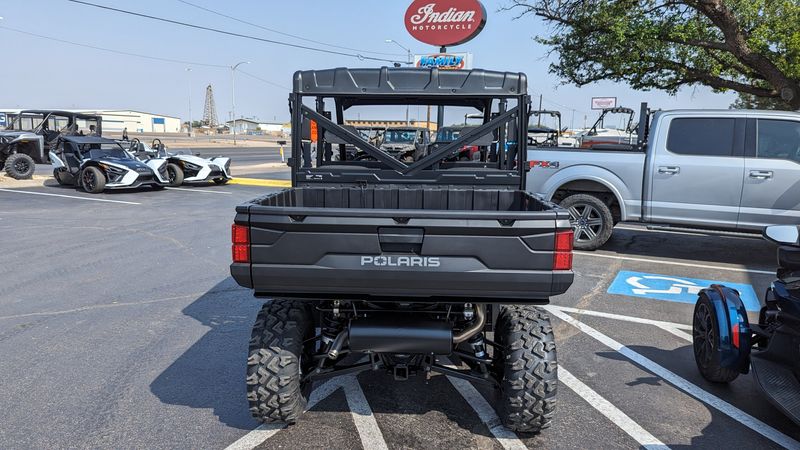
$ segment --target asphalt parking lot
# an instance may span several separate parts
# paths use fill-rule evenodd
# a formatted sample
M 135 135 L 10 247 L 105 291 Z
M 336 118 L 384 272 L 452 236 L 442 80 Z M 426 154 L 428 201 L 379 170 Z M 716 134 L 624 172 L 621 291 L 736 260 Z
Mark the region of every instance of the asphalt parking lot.
M 631 225 L 621 226 L 603 250 L 575 255 L 576 284 L 549 306 L 558 344 L 560 380 L 557 415 L 552 427 L 536 436 L 516 435 L 500 426 L 491 407 L 493 392 L 443 376 L 397 383 L 377 371 L 336 378 L 316 387 L 311 408 L 300 423 L 288 428 L 260 426 L 249 417 L 244 391 L 245 362 L 251 325 L 262 303 L 230 280 L 230 227 L 236 205 L 275 188 L 260 186 L 211 184 L 160 191 L 142 190 L 91 195 L 69 188 L 49 186 L 0 189 L 0 381 L 0 448 L 328 448 L 686 448 L 800 448 L 800 430 L 762 399 L 749 376 L 742 376 L 729 386 L 714 386 L 699 377 L 691 351 L 691 297 L 694 288 L 709 280 L 750 286 L 759 299 L 774 276 L 774 246 L 761 240 L 658 232 Z M 248 178 L 285 178 L 285 169 L 258 166 L 281 161 L 276 149 L 199 149 L 199 153 L 225 153 L 244 166 L 254 166 Z

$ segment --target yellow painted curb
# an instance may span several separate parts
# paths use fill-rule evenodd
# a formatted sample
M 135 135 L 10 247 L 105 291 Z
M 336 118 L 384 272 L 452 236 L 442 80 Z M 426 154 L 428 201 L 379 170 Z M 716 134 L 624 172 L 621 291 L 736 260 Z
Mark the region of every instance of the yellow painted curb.
M 252 186 L 277 187 L 291 187 L 291 180 L 264 179 L 248 178 L 243 178 L 237 177 L 230 180 L 229 184 L 245 185 Z

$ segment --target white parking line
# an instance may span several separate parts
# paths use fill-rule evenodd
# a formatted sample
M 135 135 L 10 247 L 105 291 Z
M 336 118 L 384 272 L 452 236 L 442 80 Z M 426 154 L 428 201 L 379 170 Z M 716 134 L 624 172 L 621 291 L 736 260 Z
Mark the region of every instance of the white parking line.
M 215 191 L 209 190 L 184 188 L 172 187 L 168 187 L 165 189 L 172 190 L 178 190 L 192 192 L 218 194 L 229 195 L 233 194 L 231 192 L 223 191 Z
M 489 429 L 492 434 L 498 441 L 503 448 L 507 450 L 518 450 L 527 449 L 523 442 L 519 439 L 515 433 L 503 426 L 495 410 L 477 390 L 472 384 L 465 380 L 458 378 L 447 376 L 448 379 L 457 390 L 478 415 L 480 419 Z
M 558 366 L 558 375 L 559 381 L 572 390 L 581 397 L 594 408 L 618 427 L 634 439 L 644 448 L 653 450 L 660 449 L 669 449 L 669 447 L 659 440 L 624 413 L 588 386 L 575 377 L 562 366 Z
M 388 447 L 377 423 L 374 415 L 368 403 L 355 375 L 350 375 L 345 377 L 342 383 L 350 411 L 364 449 L 377 450 L 388 450 Z
M 547 307 L 558 309 L 562 311 L 576 314 L 592 316 L 642 324 L 651 325 L 663 328 L 669 328 L 691 330 L 692 326 L 690 325 L 642 318 L 603 312 L 555 305 L 550 305 Z
M 725 401 L 701 388 L 651 360 L 623 345 L 612 338 L 577 320 L 555 307 L 542 306 L 555 316 L 575 327 L 604 345 L 621 354 L 643 368 L 659 377 L 698 400 L 716 409 L 725 415 L 776 443 L 786 448 L 800 448 L 800 442 L 783 433 Z
M 594 252 L 574 251 L 575 255 L 585 256 L 618 260 L 642 262 L 666 265 L 670 265 L 705 269 L 760 274 L 775 275 L 775 270 L 764 270 L 722 266 L 708 265 L 690 263 L 686 263 L 674 261 L 652 259 L 632 257 L 612 255 L 605 254 Z
M 16 190 L 0 188 L 0 191 L 21 194 L 25 194 L 57 197 L 68 198 L 91 201 L 135 205 L 140 205 L 141 203 L 97 198 L 93 198 L 78 196 L 74 196 L 59 194 L 37 192 Z
M 343 389 L 356 427 L 364 449 L 386 450 L 388 447 L 379 428 L 369 405 L 355 375 L 346 375 L 331 379 L 313 390 L 307 404 L 306 410 L 310 410 L 318 403 L 339 389 Z M 226 450 L 250 450 L 262 444 L 287 426 L 283 424 L 262 424 L 226 448 Z

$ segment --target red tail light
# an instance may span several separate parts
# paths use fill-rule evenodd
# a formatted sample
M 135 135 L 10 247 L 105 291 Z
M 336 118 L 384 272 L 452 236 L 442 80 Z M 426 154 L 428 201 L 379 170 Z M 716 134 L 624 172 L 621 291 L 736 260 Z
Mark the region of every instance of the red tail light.
M 250 251 L 249 230 L 247 226 L 234 224 L 231 229 L 232 233 L 232 258 L 234 263 L 250 263 Z
M 554 259 L 553 270 L 571 270 L 572 268 L 573 254 L 572 256 L 574 234 L 573 236 L 573 230 L 557 232 L 555 238 Z

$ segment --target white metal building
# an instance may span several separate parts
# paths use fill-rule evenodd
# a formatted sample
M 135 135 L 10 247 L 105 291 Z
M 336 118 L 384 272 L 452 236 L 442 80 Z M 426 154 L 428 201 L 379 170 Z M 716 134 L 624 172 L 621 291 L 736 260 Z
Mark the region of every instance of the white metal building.
M 102 121 L 103 132 L 121 133 L 126 127 L 129 133 L 177 133 L 181 132 L 182 120 L 176 117 L 132 110 L 113 110 L 91 109 L 62 109 L 68 111 L 99 115 L 102 116 L 103 122 Z M 0 109 L 0 112 L 5 112 L 13 114 L 25 109 L 40 109 L 38 108 L 17 108 L 13 109 Z
M 278 133 L 282 132 L 283 124 L 275 122 L 262 122 L 250 119 L 243 118 L 239 119 L 236 119 L 236 133 L 239 134 L 255 133 L 259 132 L 264 133 Z M 225 123 L 229 128 L 233 127 L 234 121 L 231 120 Z

